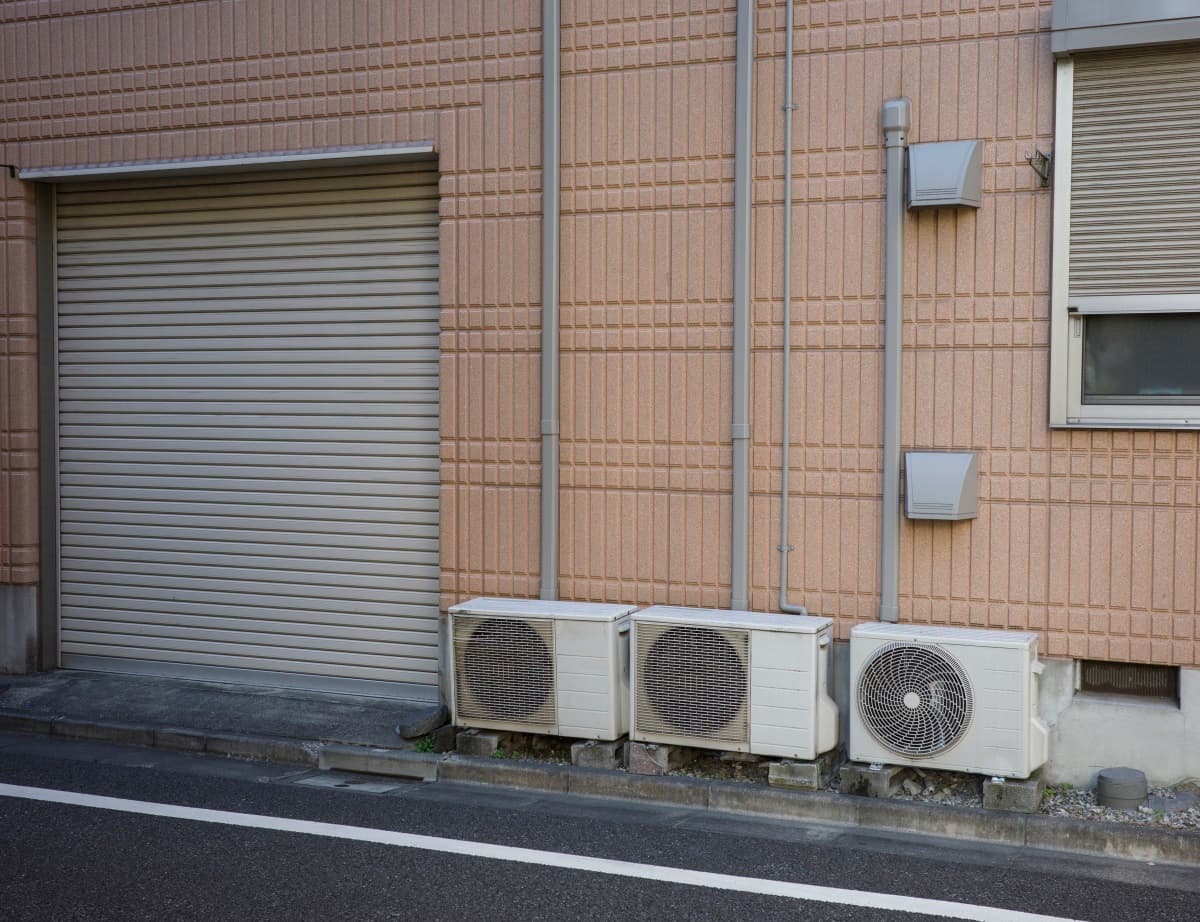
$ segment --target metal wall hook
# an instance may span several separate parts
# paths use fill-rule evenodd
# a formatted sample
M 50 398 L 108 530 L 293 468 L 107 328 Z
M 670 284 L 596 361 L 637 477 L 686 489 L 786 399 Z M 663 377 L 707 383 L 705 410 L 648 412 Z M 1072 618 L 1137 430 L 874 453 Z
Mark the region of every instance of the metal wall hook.
M 1053 168 L 1053 158 L 1052 154 L 1048 154 L 1036 149 L 1034 153 L 1025 155 L 1025 159 L 1040 178 L 1040 185 L 1044 188 L 1049 186 Z

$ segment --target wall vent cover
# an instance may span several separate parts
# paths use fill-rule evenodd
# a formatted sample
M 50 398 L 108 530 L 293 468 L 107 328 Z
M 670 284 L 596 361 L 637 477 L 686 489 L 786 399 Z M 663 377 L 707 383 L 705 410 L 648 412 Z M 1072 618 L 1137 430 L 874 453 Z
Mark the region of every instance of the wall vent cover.
M 1085 660 L 1080 662 L 1080 690 L 1086 692 L 1126 695 L 1162 699 L 1179 703 L 1179 667 L 1131 663 L 1122 663 Z
M 556 724 L 554 654 L 554 624 L 549 620 L 459 616 L 454 621 L 455 689 L 459 718 L 466 720 L 509 721 L 538 726 L 552 727 Z
M 638 733 L 696 737 L 742 744 L 748 739 L 749 637 L 746 631 L 700 626 L 646 623 L 640 626 L 636 635 L 638 673 L 636 721 Z
M 954 657 L 937 647 L 908 643 L 891 643 L 876 649 L 860 674 L 857 685 L 858 705 L 866 728 L 878 742 L 892 752 L 909 757 L 926 757 L 946 751 L 959 741 L 970 725 L 974 708 L 971 684 L 964 670 Z

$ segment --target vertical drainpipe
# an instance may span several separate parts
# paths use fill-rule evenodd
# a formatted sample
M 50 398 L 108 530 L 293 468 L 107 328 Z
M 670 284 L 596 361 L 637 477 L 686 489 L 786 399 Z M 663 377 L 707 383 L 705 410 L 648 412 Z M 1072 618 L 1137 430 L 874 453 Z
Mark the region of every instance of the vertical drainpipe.
M 541 422 L 541 600 L 558 599 L 559 499 L 559 286 L 560 260 L 559 242 L 560 220 L 560 17 L 559 0 L 543 0 L 543 138 L 542 153 L 543 175 L 542 251 Z
M 750 311 L 751 293 L 750 268 L 753 65 L 755 27 L 754 0 L 739 0 L 737 8 L 734 131 L 733 369 L 732 441 L 733 457 L 731 576 L 732 589 L 731 608 L 738 611 L 748 608 L 749 472 Z
M 794 19 L 794 0 L 788 0 L 786 10 L 785 66 L 784 71 L 785 98 L 783 107 L 784 117 L 784 183 L 782 308 L 783 312 L 782 381 L 782 398 L 781 403 L 782 425 L 780 506 L 781 510 L 779 551 L 780 559 L 780 581 L 778 607 L 782 613 L 808 615 L 807 607 L 788 602 L 788 557 L 790 550 L 788 509 L 789 501 L 790 450 L 791 324 L 792 204 L 793 114 L 796 108 L 793 93 Z
M 900 497 L 899 487 L 902 367 L 902 349 L 905 169 L 906 137 L 910 122 L 910 104 L 906 98 L 885 101 L 882 116 L 886 153 L 886 219 L 883 408 L 883 465 L 881 543 L 881 594 L 879 621 L 898 622 L 899 533 Z

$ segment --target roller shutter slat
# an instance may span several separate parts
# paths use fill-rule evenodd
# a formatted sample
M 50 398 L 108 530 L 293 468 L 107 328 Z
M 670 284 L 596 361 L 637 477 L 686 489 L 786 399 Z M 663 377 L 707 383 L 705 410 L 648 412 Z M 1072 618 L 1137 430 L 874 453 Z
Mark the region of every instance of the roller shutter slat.
M 82 487 L 65 497 L 61 507 L 72 511 L 70 526 L 109 522 L 115 527 L 141 521 L 147 527 L 213 528 L 229 527 L 284 531 L 302 528 L 302 534 L 391 534 L 400 540 L 395 531 L 398 512 L 412 508 L 418 502 L 437 504 L 437 496 L 380 498 L 372 496 L 359 508 L 352 503 L 339 503 L 336 496 L 317 496 L 315 502 L 305 503 L 306 493 L 244 493 L 216 502 L 201 493 L 195 496 L 176 497 L 168 490 L 138 492 L 138 510 L 131 513 L 105 498 L 109 492 L 98 487 Z M 348 533 L 343 526 L 349 512 L 359 527 Z M 256 497 L 257 503 L 232 503 L 229 499 Z M 407 544 L 396 544 L 396 550 L 415 550 Z M 160 502 L 160 496 L 170 496 L 169 502 Z M 102 499 L 92 498 L 101 491 Z M 89 491 L 92 496 L 78 496 Z
M 263 612 L 274 612 L 276 617 L 304 622 L 322 619 L 327 613 L 330 619 L 321 623 L 377 624 L 394 625 L 396 605 L 369 599 L 310 599 L 215 590 L 188 590 L 183 597 L 172 589 L 153 586 L 124 586 L 81 580 L 73 591 L 62 596 L 62 604 L 76 606 L 85 611 L 102 609 L 119 613 L 139 612 L 145 610 L 157 612 L 176 612 L 187 615 L 222 614 L 233 618 L 246 616 L 261 617 Z M 404 626 L 408 630 L 422 630 L 420 626 L 411 621 Z
M 426 534 L 383 541 L 376 536 L 376 544 L 363 546 L 341 545 L 326 536 L 315 536 L 310 543 L 267 535 L 257 544 L 223 540 L 217 534 L 188 540 L 149 537 L 154 529 L 127 533 L 83 530 L 82 526 L 74 525 L 75 530 L 63 535 L 63 546 L 71 550 L 71 566 L 87 567 L 90 557 L 114 560 L 194 564 L 222 568 L 214 576 L 223 576 L 228 569 L 256 569 L 268 577 L 273 566 L 291 581 L 297 578 L 284 570 L 296 570 L 307 580 L 333 579 L 338 573 L 355 574 L 379 573 L 400 579 L 407 573 L 431 579 L 425 571 L 415 568 L 437 562 L 436 553 L 426 549 Z M 314 565 L 312 561 L 328 561 L 328 570 Z M 194 560 L 182 561 L 183 553 L 193 554 Z M 229 558 L 240 554 L 240 560 L 231 563 Z M 293 561 L 289 567 L 281 566 L 288 560 Z M 427 526 L 413 531 L 430 531 Z
M 298 667 L 295 671 L 309 671 L 318 669 L 325 664 L 334 664 L 349 668 L 372 666 L 376 668 L 413 668 L 424 664 L 424 658 L 380 655 L 378 651 L 348 653 L 328 649 L 298 650 L 264 644 L 240 643 L 233 639 L 227 642 L 185 640 L 177 638 L 160 638 L 149 635 L 117 635 L 106 633 L 95 633 L 76 630 L 70 640 L 64 640 L 64 647 L 89 648 L 88 653 L 97 654 L 99 646 L 129 644 L 122 650 L 125 656 L 135 650 L 159 651 L 164 655 L 188 653 L 231 660 L 267 658 L 294 663 Z
M 187 642 L 211 640 L 219 642 L 232 638 L 235 643 L 300 649 L 317 654 L 326 650 L 355 653 L 358 645 L 365 643 L 371 644 L 374 652 L 391 656 L 422 657 L 428 653 L 428 644 L 415 644 L 390 635 L 384 630 L 356 631 L 345 637 L 305 634 L 279 628 L 269 623 L 249 622 L 232 629 L 224 624 L 211 627 L 194 624 L 187 627 L 148 621 L 154 639 L 161 642 L 175 638 Z M 148 635 L 137 633 L 146 629 L 145 625 L 135 625 L 92 618 L 77 618 L 68 613 L 64 617 L 80 635 L 127 635 L 136 644 Z
M 165 575 L 142 574 L 138 575 L 114 574 L 79 569 L 72 571 L 71 590 L 84 594 L 88 591 L 117 596 L 142 594 L 151 590 L 163 592 L 168 599 L 196 599 L 198 593 L 210 593 L 223 600 L 259 604 L 271 599 L 283 607 L 290 605 L 306 608 L 316 608 L 316 602 L 340 604 L 342 600 L 365 601 L 391 605 L 397 624 L 414 612 L 406 612 L 406 607 L 415 606 L 418 610 L 430 604 L 434 593 L 421 590 L 395 589 L 380 590 L 377 584 L 360 581 L 358 585 L 321 583 L 302 584 L 290 582 L 283 579 L 244 581 L 240 583 L 226 583 L 219 579 L 192 578 L 184 580 Z
M 293 609 L 279 609 L 188 605 L 184 603 L 167 603 L 160 601 L 147 602 L 139 611 L 139 620 L 148 625 L 161 624 L 178 625 L 182 619 L 200 626 L 212 628 L 229 627 L 232 621 L 234 629 L 263 631 L 314 636 L 355 637 L 386 636 L 397 642 L 417 646 L 435 646 L 438 641 L 437 632 L 388 629 L 382 625 L 382 619 L 365 619 L 360 613 L 343 613 L 326 609 L 321 612 L 304 612 Z M 127 624 L 122 615 L 125 606 L 134 600 L 93 599 L 80 606 L 76 597 L 68 597 L 63 604 L 64 616 L 109 624 Z M 114 604 L 108 606 L 101 604 L 110 601 Z
M 434 687 L 437 681 L 437 672 L 394 665 L 385 668 L 335 663 L 314 663 L 284 658 L 268 658 L 179 651 L 171 651 L 170 663 L 202 667 L 199 674 L 216 679 L 223 679 L 225 669 L 252 669 L 270 673 L 293 673 L 304 677 L 316 675 L 335 678 L 393 683 L 407 683 L 417 686 Z M 64 657 L 82 667 L 120 670 L 122 661 L 110 659 L 112 655 L 109 645 L 64 642 L 62 646 Z M 145 674 L 159 674 L 165 661 L 162 650 L 145 650 L 134 647 L 122 647 L 122 659 L 146 661 Z M 297 681 L 293 687 L 305 687 L 305 681 Z M 109 659 L 109 664 L 101 664 L 99 660 Z

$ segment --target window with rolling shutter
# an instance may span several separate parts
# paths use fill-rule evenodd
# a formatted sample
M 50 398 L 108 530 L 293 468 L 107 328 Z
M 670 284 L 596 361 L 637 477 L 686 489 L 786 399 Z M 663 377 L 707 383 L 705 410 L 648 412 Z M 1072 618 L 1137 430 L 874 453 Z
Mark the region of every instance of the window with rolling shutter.
M 1193 45 L 1083 54 L 1059 61 L 1056 160 L 1054 317 L 1055 335 L 1052 423 L 1112 427 L 1200 427 L 1200 253 L 1200 49 Z

